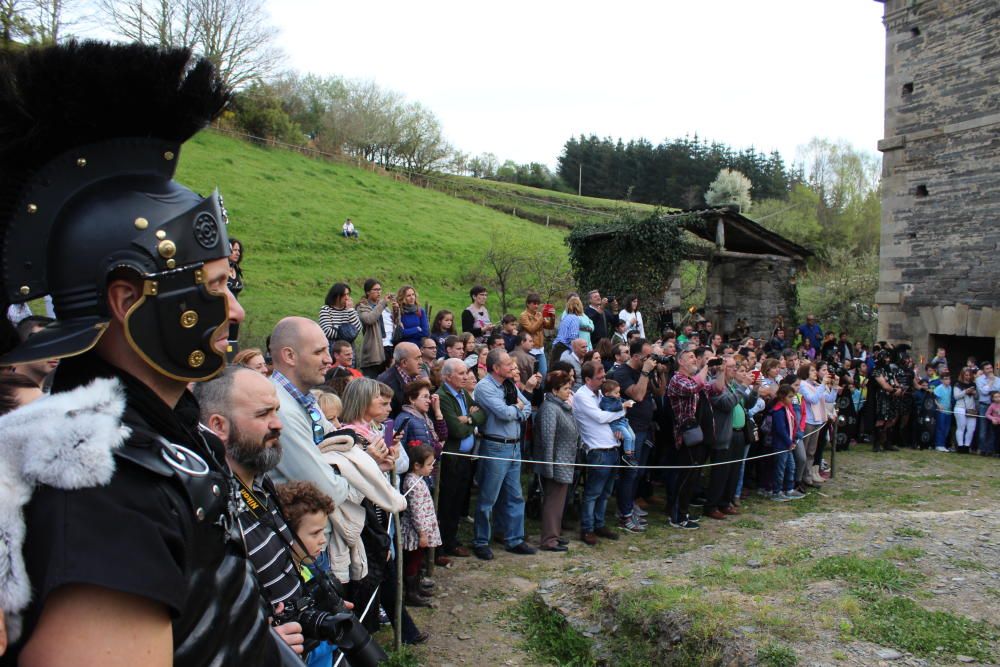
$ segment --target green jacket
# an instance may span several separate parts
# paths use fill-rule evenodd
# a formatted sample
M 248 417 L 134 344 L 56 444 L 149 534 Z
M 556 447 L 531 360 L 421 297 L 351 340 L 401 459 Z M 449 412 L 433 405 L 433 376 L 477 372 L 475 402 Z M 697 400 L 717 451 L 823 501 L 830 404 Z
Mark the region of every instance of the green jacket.
M 440 408 L 448 428 L 448 436 L 444 448 L 449 451 L 458 451 L 462 440 L 474 433 L 475 427 L 485 425 L 486 413 L 481 409 L 474 412 L 470 411 L 471 423 L 463 423 L 458 420 L 461 415 L 461 409 L 458 402 L 446 385 L 442 385 L 436 392 L 440 399 Z M 477 405 L 467 390 L 461 389 L 467 407 L 470 408 Z

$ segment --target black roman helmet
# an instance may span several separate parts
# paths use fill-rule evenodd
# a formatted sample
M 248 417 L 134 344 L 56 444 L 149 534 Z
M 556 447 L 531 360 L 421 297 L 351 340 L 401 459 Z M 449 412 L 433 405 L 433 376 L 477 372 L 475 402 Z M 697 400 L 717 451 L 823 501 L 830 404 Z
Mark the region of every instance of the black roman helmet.
M 93 348 L 109 325 L 105 288 L 112 277 L 133 276 L 142 281 L 143 296 L 126 315 L 125 332 L 128 343 L 156 372 L 180 381 L 199 381 L 213 377 L 225 366 L 225 358 L 212 344 L 229 321 L 225 296 L 207 290 L 204 264 L 230 255 L 224 210 L 217 192 L 205 198 L 173 181 L 181 144 L 210 122 L 223 108 L 230 97 L 208 60 L 193 61 L 187 49 L 164 50 L 148 46 L 73 42 L 0 55 L 0 295 L 9 304 L 51 295 L 57 321 L 0 359 L 2 366 L 76 355 Z

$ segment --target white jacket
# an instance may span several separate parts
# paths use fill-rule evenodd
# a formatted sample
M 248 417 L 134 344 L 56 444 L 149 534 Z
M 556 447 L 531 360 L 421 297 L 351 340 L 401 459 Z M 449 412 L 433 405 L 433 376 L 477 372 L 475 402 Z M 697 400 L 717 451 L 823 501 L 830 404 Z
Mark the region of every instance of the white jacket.
M 374 459 L 360 447 L 351 446 L 343 450 L 326 451 L 321 457 L 329 465 L 336 465 L 343 477 L 349 483 L 349 490 L 345 501 L 336 505 L 334 512 L 330 515 L 333 525 L 328 551 L 333 573 L 341 582 L 356 581 L 365 577 L 368 569 L 365 550 L 360 538 L 366 514 L 360 503 L 366 498 L 387 512 L 400 512 L 407 508 L 406 499 L 390 484 Z

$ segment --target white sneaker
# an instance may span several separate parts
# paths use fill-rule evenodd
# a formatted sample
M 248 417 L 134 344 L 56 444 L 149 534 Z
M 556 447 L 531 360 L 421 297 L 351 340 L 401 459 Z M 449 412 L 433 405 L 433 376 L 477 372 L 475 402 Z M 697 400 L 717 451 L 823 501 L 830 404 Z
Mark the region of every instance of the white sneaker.
M 947 447 L 941 446 L 939 446 L 934 449 L 939 452 L 947 452 L 949 451 Z

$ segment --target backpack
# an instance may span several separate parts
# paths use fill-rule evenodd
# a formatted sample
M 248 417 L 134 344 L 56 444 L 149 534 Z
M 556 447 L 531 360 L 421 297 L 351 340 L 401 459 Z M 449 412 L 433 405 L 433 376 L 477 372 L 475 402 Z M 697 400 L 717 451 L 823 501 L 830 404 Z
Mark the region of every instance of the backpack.
M 769 406 L 765 408 L 765 415 L 759 428 L 759 431 L 762 436 L 762 442 L 765 447 L 772 447 L 773 439 L 773 409 L 772 411 Z

